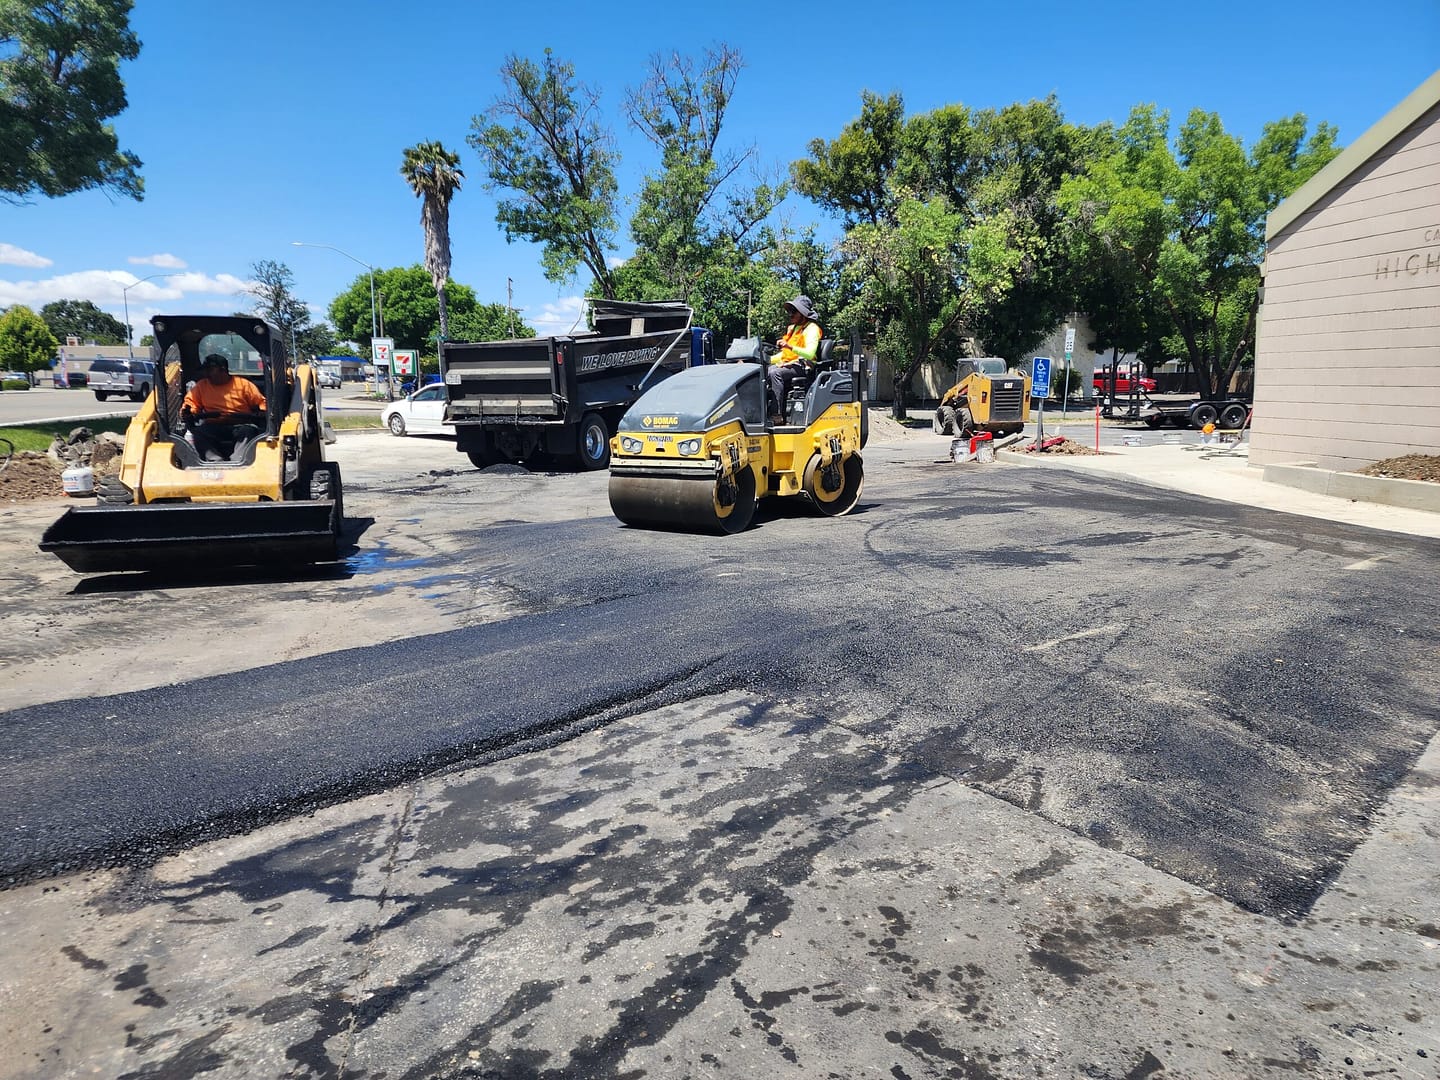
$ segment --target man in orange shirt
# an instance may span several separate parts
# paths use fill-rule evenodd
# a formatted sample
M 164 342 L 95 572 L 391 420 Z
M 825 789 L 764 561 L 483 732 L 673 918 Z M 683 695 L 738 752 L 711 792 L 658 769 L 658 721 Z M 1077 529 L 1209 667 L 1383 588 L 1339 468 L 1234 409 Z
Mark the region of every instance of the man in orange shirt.
M 789 322 L 778 342 L 779 350 L 771 359 L 767 377 L 771 398 L 771 425 L 782 423 L 785 400 L 791 385 L 795 380 L 807 374 L 814 363 L 822 333 L 821 327 L 814 319 L 814 310 L 809 297 L 802 294 L 783 305 Z
M 250 380 L 232 377 L 228 369 L 228 360 L 221 354 L 209 354 L 202 363 L 202 377 L 186 393 L 180 417 L 194 433 L 196 450 L 205 461 L 228 459 L 233 455 L 236 445 L 259 434 L 259 427 L 254 421 L 262 418 L 267 406 L 264 397 Z

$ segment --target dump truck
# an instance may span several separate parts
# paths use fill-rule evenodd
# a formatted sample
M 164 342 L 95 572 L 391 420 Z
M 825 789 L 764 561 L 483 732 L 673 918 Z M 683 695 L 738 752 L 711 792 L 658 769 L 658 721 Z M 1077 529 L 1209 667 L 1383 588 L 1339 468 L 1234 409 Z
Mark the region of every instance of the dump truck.
M 610 440 L 620 419 L 643 392 L 680 371 L 714 362 L 713 334 L 694 325 L 691 307 L 676 301 L 638 303 L 591 300 L 592 332 L 478 343 L 443 343 L 439 362 L 447 396 L 445 423 L 454 425 L 458 448 L 477 468 L 540 458 L 569 463 L 583 470 L 603 470 L 610 460 Z
M 803 499 L 822 517 L 846 515 L 859 502 L 864 480 L 861 450 L 866 440 L 865 371 L 858 340 L 852 340 L 848 359 L 834 356 L 834 339 L 822 338 L 813 368 L 804 381 L 793 384 L 785 402 L 767 401 L 766 356 L 757 339 L 742 339 L 726 351 L 726 362 L 689 369 L 647 391 L 623 417 L 611 447 L 609 498 L 614 515 L 629 526 L 724 534 L 740 533 L 751 524 L 759 501 L 767 497 Z
M 957 371 L 957 383 L 945 392 L 933 418 L 933 430 L 938 434 L 968 437 L 987 431 L 997 437 L 1021 432 L 1029 418 L 1031 393 L 1030 375 L 1012 369 L 1003 358 L 986 357 L 960 360 Z
M 257 317 L 167 315 L 152 318 L 157 383 L 127 427 L 118 476 L 97 481 L 97 505 L 70 509 L 42 535 L 40 546 L 78 572 L 155 571 L 167 573 L 336 561 L 344 521 L 339 464 L 325 461 L 325 445 L 335 439 L 323 417 L 316 371 L 286 355 L 281 332 Z M 200 379 L 205 365 L 227 368 L 231 378 L 249 380 L 264 398 L 264 409 L 249 416 L 195 416 L 184 407 L 187 388 Z

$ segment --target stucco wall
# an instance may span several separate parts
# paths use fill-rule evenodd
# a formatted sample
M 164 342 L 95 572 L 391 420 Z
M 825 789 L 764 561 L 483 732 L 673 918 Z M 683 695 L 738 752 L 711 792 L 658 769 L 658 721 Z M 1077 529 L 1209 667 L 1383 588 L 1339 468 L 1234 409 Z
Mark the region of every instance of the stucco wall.
M 1255 410 L 1250 457 L 1253 464 L 1308 461 L 1330 469 L 1354 469 L 1381 459 L 1411 453 L 1440 454 L 1440 107 L 1432 107 L 1271 240 L 1267 250 L 1255 377 Z

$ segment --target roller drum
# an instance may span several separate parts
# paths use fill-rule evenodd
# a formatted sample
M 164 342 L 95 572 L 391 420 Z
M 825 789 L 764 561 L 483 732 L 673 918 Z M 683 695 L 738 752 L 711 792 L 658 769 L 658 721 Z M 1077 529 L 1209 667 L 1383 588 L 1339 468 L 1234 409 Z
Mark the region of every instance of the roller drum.
M 748 527 L 753 517 L 755 506 L 754 480 L 748 469 L 737 478 L 737 488 L 734 499 L 724 501 L 720 496 L 720 481 L 713 478 L 706 479 L 623 475 L 612 471 L 609 482 L 609 495 L 612 511 L 619 520 L 633 526 L 722 534 L 738 533 Z

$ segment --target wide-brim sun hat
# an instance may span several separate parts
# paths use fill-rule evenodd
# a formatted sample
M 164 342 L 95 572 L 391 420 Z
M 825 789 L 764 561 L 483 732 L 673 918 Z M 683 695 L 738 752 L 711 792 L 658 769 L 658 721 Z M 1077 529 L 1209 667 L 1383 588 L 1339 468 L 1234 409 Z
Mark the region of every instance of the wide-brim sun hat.
M 807 319 L 813 319 L 815 314 L 812 302 L 808 296 L 801 294 L 795 297 L 784 305 L 787 309 L 793 309 L 803 317 Z

